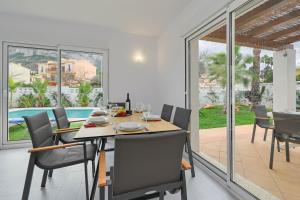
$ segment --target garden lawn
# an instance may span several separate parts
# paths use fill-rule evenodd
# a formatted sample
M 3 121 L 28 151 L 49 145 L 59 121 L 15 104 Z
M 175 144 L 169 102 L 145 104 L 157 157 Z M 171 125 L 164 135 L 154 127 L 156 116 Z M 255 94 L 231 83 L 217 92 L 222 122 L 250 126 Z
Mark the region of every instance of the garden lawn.
M 199 128 L 202 129 L 217 128 L 222 127 L 226 127 L 226 113 L 224 113 L 224 109 L 223 106 L 216 106 L 212 108 L 204 108 L 199 110 Z M 248 106 L 239 106 L 240 110 L 235 112 L 235 119 L 236 117 L 235 124 L 238 125 L 242 125 L 253 124 L 254 120 L 254 113 L 250 111 L 250 107 Z
M 29 140 L 30 140 L 30 138 L 29 134 L 27 130 L 27 127 L 25 123 L 24 124 L 23 122 L 22 127 L 18 125 L 15 125 L 9 128 L 9 141 Z M 81 127 L 83 123 L 84 122 L 78 122 L 74 123 L 71 123 L 71 124 L 70 128 L 74 128 Z

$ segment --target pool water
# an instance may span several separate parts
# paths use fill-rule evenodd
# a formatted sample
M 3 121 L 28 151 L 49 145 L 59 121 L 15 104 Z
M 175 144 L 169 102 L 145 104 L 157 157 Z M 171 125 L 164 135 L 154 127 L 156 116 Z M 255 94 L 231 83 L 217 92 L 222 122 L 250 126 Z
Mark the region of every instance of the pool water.
M 8 118 L 21 118 L 24 116 L 31 116 L 37 114 L 41 112 L 47 112 L 48 115 L 50 119 L 54 119 L 54 115 L 52 111 L 52 108 L 42 108 L 44 109 L 36 108 L 38 109 L 31 108 L 29 109 L 25 108 L 27 109 L 22 109 L 13 111 L 9 111 Z M 68 118 L 88 118 L 91 113 L 94 110 L 90 108 L 67 108 L 66 111 Z

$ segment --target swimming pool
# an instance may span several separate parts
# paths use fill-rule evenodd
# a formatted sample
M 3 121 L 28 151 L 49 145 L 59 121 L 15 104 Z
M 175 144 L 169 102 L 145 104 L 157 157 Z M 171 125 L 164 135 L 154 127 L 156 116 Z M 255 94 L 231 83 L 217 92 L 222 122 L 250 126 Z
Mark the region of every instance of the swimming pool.
M 54 114 L 53 116 L 52 108 L 22 108 L 18 109 L 10 110 L 8 116 L 9 119 L 19 119 L 23 117 L 24 116 L 31 116 L 41 112 L 47 112 L 48 115 L 50 119 L 54 119 Z M 93 110 L 93 108 L 66 108 L 66 111 L 68 118 L 88 118 L 90 114 Z

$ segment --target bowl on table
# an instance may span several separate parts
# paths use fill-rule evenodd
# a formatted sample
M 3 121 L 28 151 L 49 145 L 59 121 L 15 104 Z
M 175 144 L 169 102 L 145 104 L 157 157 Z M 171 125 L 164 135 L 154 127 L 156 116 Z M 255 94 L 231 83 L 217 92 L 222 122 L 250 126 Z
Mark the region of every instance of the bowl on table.
M 103 125 L 109 123 L 109 121 L 108 117 L 102 116 L 92 116 L 88 118 L 87 122 L 90 123 L 98 125 Z
M 145 129 L 145 125 L 137 122 L 121 122 L 120 124 L 119 122 L 117 129 L 118 127 L 118 130 L 129 132 L 132 132 L 141 130 Z

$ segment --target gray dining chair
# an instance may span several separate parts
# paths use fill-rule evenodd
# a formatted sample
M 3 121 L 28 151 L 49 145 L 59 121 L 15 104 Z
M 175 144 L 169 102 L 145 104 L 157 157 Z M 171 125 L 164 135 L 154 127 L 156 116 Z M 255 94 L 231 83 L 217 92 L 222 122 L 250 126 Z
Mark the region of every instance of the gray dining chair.
M 162 119 L 169 122 L 171 121 L 172 111 L 173 111 L 173 107 L 172 105 L 164 104 L 162 109 L 161 116 Z
M 58 140 L 65 144 L 66 143 L 78 142 L 78 140 L 75 140 L 74 137 L 79 129 L 80 128 L 70 128 L 71 123 L 68 119 L 67 114 L 64 107 L 57 107 L 52 110 L 54 115 L 58 130 L 69 130 L 69 132 L 59 135 L 58 136 Z M 75 122 L 86 121 L 84 120 L 75 120 L 77 121 L 72 121 L 72 123 Z
M 190 138 L 191 138 L 190 131 L 188 131 L 189 127 L 191 112 L 191 111 L 192 110 L 183 108 L 177 107 L 176 108 L 174 116 L 173 123 L 173 124 L 179 127 L 187 132 L 187 134 L 185 146 L 186 146 L 190 164 L 191 164 L 191 171 L 192 177 L 195 177 L 194 163 L 193 162 L 192 152 Z
M 286 154 L 286 161 L 290 163 L 289 143 L 293 143 L 300 144 L 300 115 L 298 114 L 291 114 L 287 113 L 273 112 L 273 115 L 275 128 L 273 131 L 272 137 L 271 150 L 269 166 L 270 169 L 273 169 L 273 165 L 275 140 L 276 139 L 281 142 L 285 142 Z
M 187 196 L 185 177 L 185 173 L 184 170 L 190 168 L 189 164 L 185 161 L 182 162 L 183 149 L 186 138 L 186 131 L 176 131 L 172 132 L 124 136 L 117 136 L 115 139 L 115 144 L 114 165 L 110 169 L 110 176 L 109 180 L 106 180 L 105 150 L 100 152 L 99 161 L 99 184 L 100 199 L 104 200 L 105 194 L 105 187 L 108 186 L 108 200 L 117 200 L 140 199 L 147 199 L 156 195 L 158 195 L 160 200 L 163 200 L 166 193 L 166 191 L 181 190 L 181 199 L 186 200 Z M 155 192 L 155 193 L 149 194 L 149 192 Z
M 76 122 L 82 122 L 86 120 L 83 120 L 69 121 L 67 115 L 66 111 L 64 107 L 59 107 L 52 109 L 55 119 L 57 127 L 59 131 L 59 134 L 56 134 L 55 140 L 55 144 L 58 144 L 60 140 L 63 144 L 78 142 L 79 140 L 74 139 L 75 136 L 79 128 L 70 128 L 71 123 Z M 96 162 L 92 161 L 92 173 L 94 176 L 95 172 L 95 163 Z M 52 178 L 53 170 L 50 170 L 48 176 Z M 95 140 L 90 140 L 93 145 L 94 141 Z
M 44 170 L 41 187 L 46 187 L 46 180 L 49 169 L 50 170 L 66 167 L 78 164 L 84 164 L 85 177 L 86 193 L 86 198 L 89 199 L 88 179 L 87 164 L 89 160 L 94 161 L 96 153 L 96 145 L 86 144 L 84 142 L 72 143 L 60 145 L 55 145 L 54 136 L 50 122 L 46 111 L 40 113 L 33 116 L 24 117 L 26 123 L 29 131 L 33 147 L 33 148 L 28 151 L 30 155 L 24 187 L 22 196 L 22 200 L 28 200 L 34 168 L 35 165 L 40 168 Z
M 254 110 L 255 116 L 254 122 L 252 135 L 251 142 L 254 143 L 256 131 L 256 126 L 258 126 L 264 129 L 265 129 L 264 137 L 263 140 L 266 141 L 267 133 L 269 129 L 273 129 L 274 127 L 270 121 L 270 117 L 267 116 L 267 111 L 265 105 L 256 105 L 252 107 L 253 112 Z

